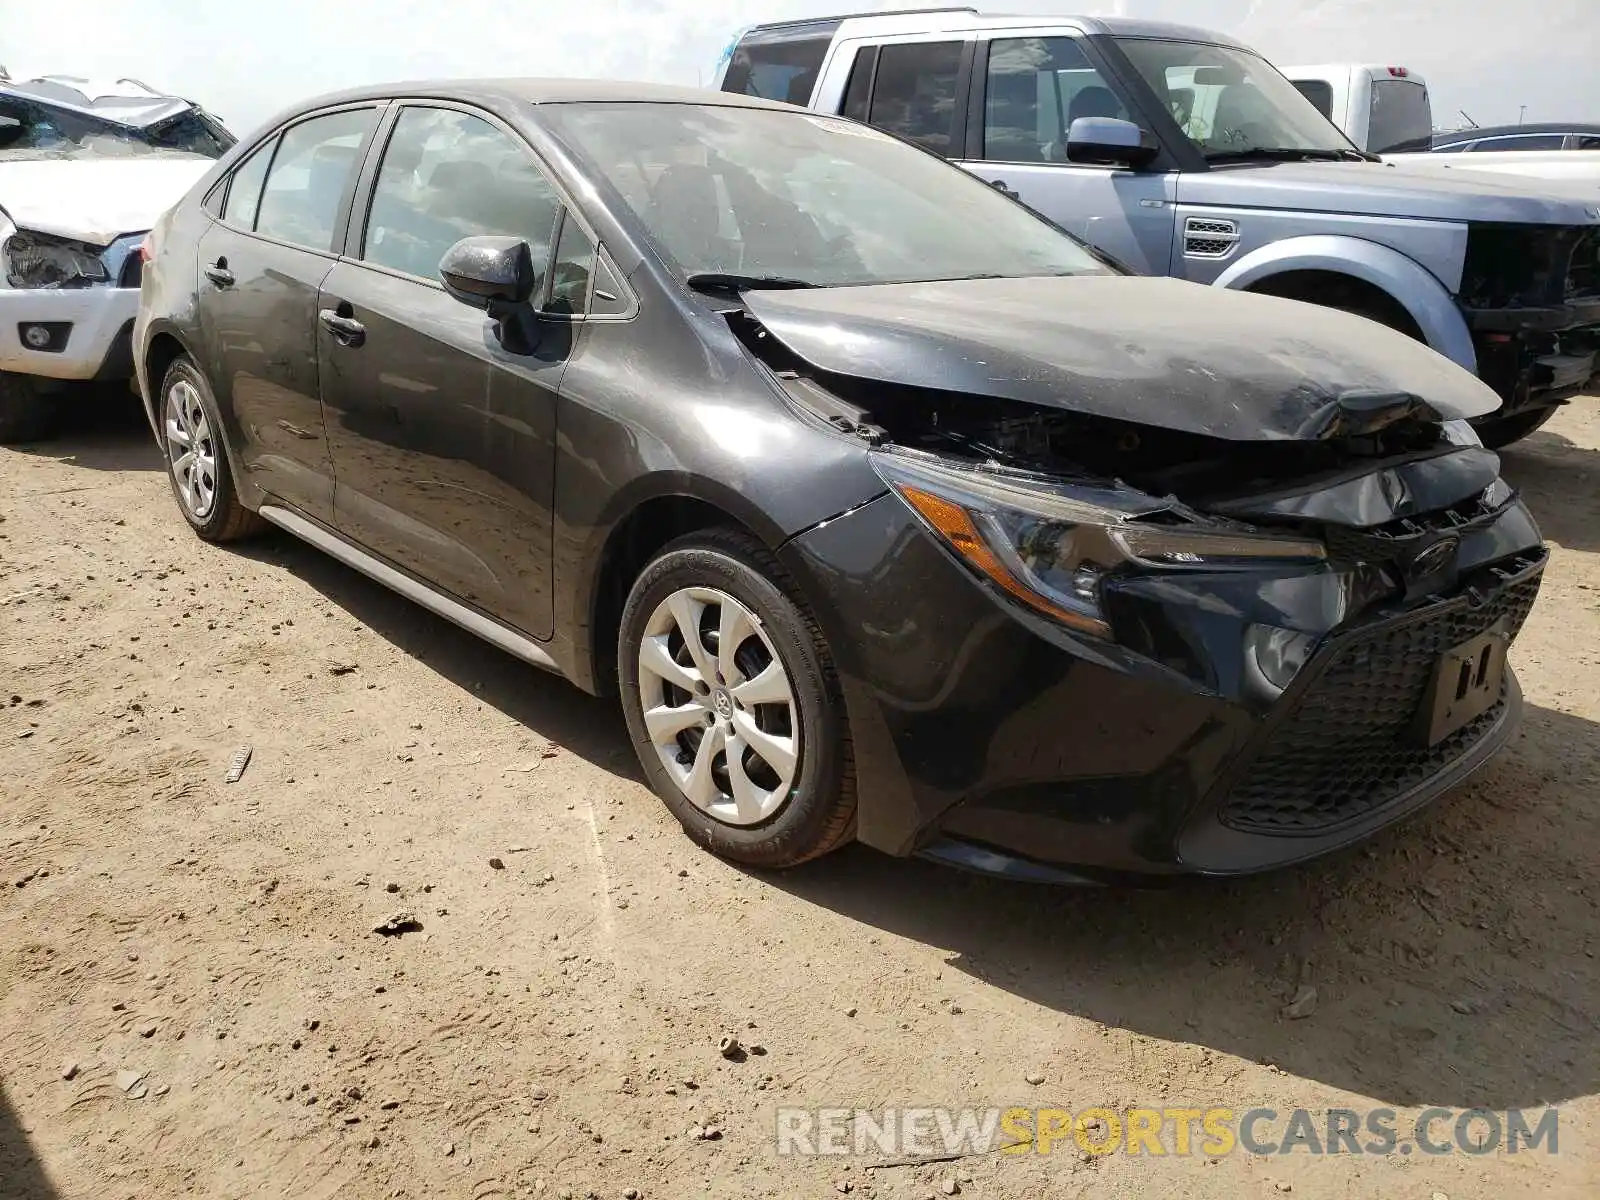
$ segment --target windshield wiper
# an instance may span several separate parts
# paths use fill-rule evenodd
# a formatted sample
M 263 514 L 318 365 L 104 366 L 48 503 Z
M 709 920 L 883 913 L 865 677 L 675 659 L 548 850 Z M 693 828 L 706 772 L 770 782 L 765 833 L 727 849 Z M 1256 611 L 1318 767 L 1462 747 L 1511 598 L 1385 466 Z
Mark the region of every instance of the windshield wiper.
M 1351 148 L 1308 148 L 1262 147 L 1258 146 L 1235 150 L 1207 151 L 1204 156 L 1207 162 L 1253 161 L 1381 161 L 1376 157 Z
M 796 278 L 716 272 L 689 273 L 685 281 L 690 288 L 700 291 L 787 290 L 805 289 L 819 287 L 816 283 Z

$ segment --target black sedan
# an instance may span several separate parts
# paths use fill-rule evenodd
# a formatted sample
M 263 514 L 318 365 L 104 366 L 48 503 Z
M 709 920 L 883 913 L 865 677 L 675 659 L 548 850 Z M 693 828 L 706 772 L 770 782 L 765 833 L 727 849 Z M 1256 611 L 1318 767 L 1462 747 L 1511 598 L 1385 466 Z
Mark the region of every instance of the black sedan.
M 1078 241 L 939 157 L 861 125 L 732 94 L 567 80 L 411 84 L 328 96 L 286 113 L 232 151 L 150 235 L 135 346 L 141 385 L 181 513 L 202 538 L 222 542 L 277 525 L 484 638 L 593 692 L 617 690 L 645 774 L 684 828 L 705 847 L 749 865 L 794 865 L 850 841 L 1028 878 L 1070 880 L 1259 870 L 1329 851 L 1412 811 L 1486 761 L 1512 734 L 1521 701 L 1505 652 L 1532 605 L 1546 555 L 1534 523 L 1466 422 L 1498 404 L 1486 386 L 1420 345 L 1363 319 L 1281 300 L 1127 275 Z

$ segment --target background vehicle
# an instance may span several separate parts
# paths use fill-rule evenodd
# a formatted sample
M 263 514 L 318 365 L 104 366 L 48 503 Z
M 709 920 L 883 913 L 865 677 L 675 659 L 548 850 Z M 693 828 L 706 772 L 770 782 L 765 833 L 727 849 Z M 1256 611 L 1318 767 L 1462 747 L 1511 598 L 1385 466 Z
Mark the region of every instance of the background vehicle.
M 1374 154 L 1404 153 L 1428 150 L 1432 143 L 1433 119 L 1426 81 L 1406 67 L 1349 63 L 1285 66 L 1281 70 L 1294 86 L 1359 148 Z
M 1162 279 L 1138 279 L 936 156 L 859 124 L 709 91 L 566 81 L 423 85 L 340 94 L 287 113 L 209 174 L 154 230 L 136 337 L 140 381 L 181 511 L 200 537 L 226 542 L 270 521 L 498 645 L 596 692 L 617 689 L 643 771 L 687 831 L 707 847 L 751 865 L 793 865 L 849 840 L 1037 878 L 1258 870 L 1330 850 L 1410 812 L 1484 762 L 1514 730 L 1520 699 L 1503 651 L 1531 606 L 1546 557 L 1536 527 L 1466 423 L 1496 405 L 1490 389 L 1416 342 L 1348 315 Z
M 1587 151 L 1600 150 L 1600 124 L 1562 123 L 1527 123 L 1529 124 L 1469 128 L 1434 135 L 1430 144 L 1433 152 L 1442 153 L 1582 150 Z
M 965 8 L 756 26 L 732 47 L 716 83 L 725 91 L 758 94 L 864 120 L 951 158 L 1138 271 L 1303 300 L 1360 314 L 1416 337 L 1492 385 L 1504 405 L 1478 426 L 1485 442 L 1502 446 L 1536 429 L 1562 401 L 1589 389 L 1600 367 L 1600 278 L 1592 268 L 1600 227 L 1600 205 L 1567 188 L 1441 169 L 1436 155 L 1425 172 L 1371 162 L 1273 67 L 1238 42 L 1201 30 L 1120 19 L 991 17 Z
M 139 245 L 158 215 L 177 200 L 235 141 L 221 123 L 187 100 L 163 95 L 132 79 L 101 85 L 76 77 L 49 76 L 23 81 L 0 80 L 0 376 L 0 441 L 26 440 L 47 434 L 73 402 L 66 381 L 132 379 L 130 335 L 137 304 L 141 265 Z

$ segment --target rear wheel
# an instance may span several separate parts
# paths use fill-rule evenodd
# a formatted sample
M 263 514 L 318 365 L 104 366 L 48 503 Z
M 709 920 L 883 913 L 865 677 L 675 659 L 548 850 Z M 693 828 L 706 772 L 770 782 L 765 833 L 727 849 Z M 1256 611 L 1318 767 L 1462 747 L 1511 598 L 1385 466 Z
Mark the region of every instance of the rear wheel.
M 1556 405 L 1522 411 L 1505 417 L 1490 417 L 1474 423 L 1474 427 L 1485 446 L 1495 450 L 1516 442 L 1538 430 L 1550 420 L 1558 410 Z
M 642 573 L 632 588 L 622 616 L 618 654 L 619 685 L 630 735 L 650 783 L 692 838 L 715 853 L 753 866 L 786 867 L 826 853 L 854 836 L 855 795 L 851 746 L 836 674 L 820 632 L 781 568 L 760 543 L 733 530 L 694 533 L 669 545 Z
M 204 540 L 221 543 L 240 539 L 260 530 L 264 524 L 259 516 L 245 508 L 239 500 L 221 430 L 221 421 L 207 381 L 195 362 L 182 356 L 171 364 L 161 385 L 160 440 L 167 457 L 169 481 L 178 506 L 193 530 Z
M 59 407 L 48 395 L 40 390 L 32 377 L 13 373 L 0 373 L 0 443 L 10 444 L 41 440 L 55 433 Z

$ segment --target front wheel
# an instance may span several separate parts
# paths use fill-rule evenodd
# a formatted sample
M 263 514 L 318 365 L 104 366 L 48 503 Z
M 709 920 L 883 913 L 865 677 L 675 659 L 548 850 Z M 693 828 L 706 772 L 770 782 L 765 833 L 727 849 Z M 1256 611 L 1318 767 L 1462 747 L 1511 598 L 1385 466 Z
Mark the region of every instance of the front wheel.
M 751 866 L 786 867 L 826 853 L 854 836 L 855 796 L 850 740 L 836 673 L 819 630 L 781 568 L 761 544 L 733 530 L 710 530 L 671 543 L 642 573 L 631 590 L 622 616 L 618 652 L 619 683 L 628 730 L 648 780 L 689 835 L 712 852 Z
M 1549 406 L 1522 411 L 1505 417 L 1491 417 L 1473 424 L 1484 446 L 1493 449 L 1500 449 L 1529 436 L 1548 422 L 1557 413 L 1557 406 Z

